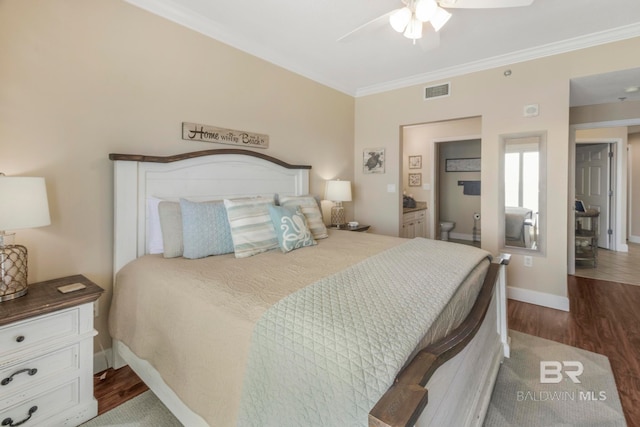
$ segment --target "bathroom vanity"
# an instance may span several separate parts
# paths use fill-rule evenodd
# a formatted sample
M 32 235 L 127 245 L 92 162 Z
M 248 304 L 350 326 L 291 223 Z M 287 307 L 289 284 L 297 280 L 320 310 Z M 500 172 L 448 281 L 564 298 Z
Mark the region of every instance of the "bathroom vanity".
M 401 233 L 401 237 L 405 238 L 424 237 L 428 237 L 427 216 L 426 214 L 427 210 L 427 206 L 426 202 L 416 202 L 416 208 L 403 208 L 403 216 Z

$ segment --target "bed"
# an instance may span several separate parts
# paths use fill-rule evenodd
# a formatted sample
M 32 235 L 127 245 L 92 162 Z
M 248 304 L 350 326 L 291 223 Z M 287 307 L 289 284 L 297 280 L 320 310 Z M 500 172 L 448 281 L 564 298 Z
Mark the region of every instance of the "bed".
M 285 253 L 277 248 L 239 256 L 245 250 L 232 235 L 235 251 L 189 259 L 185 255 L 168 258 L 152 249 L 157 238 L 156 207 L 181 206 L 183 216 L 191 213 L 190 209 L 223 200 L 233 234 L 236 207 L 259 198 L 281 206 L 309 199 L 309 166 L 291 165 L 258 152 L 234 149 L 217 149 L 166 157 L 111 154 L 115 169 L 114 292 L 108 327 L 113 338 L 114 368 L 129 364 L 184 425 L 368 425 L 372 426 L 481 425 L 500 363 L 509 353 L 506 319 L 504 269 L 509 256 L 492 257 L 474 248 L 425 239 L 408 239 L 320 228 L 305 214 L 316 242 Z M 303 206 L 289 212 L 300 217 Z
M 532 210 L 525 207 L 515 207 L 507 206 L 505 209 L 505 245 L 530 248 L 535 244 L 535 240 L 531 237 L 535 235 L 535 223 Z

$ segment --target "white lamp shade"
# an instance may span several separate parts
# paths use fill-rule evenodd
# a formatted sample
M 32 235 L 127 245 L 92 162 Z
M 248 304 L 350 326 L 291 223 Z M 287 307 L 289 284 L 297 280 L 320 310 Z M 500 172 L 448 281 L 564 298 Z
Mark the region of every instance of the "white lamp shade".
M 418 0 L 415 4 L 415 12 L 416 18 L 423 22 L 429 21 L 434 15 L 438 6 L 435 0 Z
M 411 19 L 405 30 L 404 35 L 407 38 L 415 40 L 422 38 L 423 23 L 414 16 Z
M 399 32 L 403 32 L 407 26 L 412 16 L 412 13 L 410 9 L 406 7 L 404 7 L 394 11 L 389 18 L 390 24 L 395 31 Z
M 325 195 L 325 199 L 332 201 L 337 202 L 352 201 L 351 186 L 350 181 L 332 180 L 326 183 Z
M 41 177 L 10 177 L 0 176 L 0 231 L 21 229 L 26 228 L 31 228 L 50 225 L 50 219 L 45 179 Z
M 433 27 L 436 32 L 440 30 L 448 21 L 452 17 L 451 13 L 440 7 L 437 7 L 435 12 L 433 16 L 430 21 Z

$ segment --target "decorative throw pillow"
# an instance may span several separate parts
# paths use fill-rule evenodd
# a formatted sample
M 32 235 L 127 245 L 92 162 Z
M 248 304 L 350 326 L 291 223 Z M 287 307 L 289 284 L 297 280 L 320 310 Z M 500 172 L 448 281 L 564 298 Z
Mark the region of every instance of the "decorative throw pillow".
M 317 243 L 314 239 L 307 225 L 306 219 L 299 207 L 294 210 L 289 208 L 269 205 L 268 209 L 273 223 L 280 247 L 283 253 L 286 253 L 299 248 L 316 245 Z
M 180 199 L 180 205 L 182 217 L 183 242 L 184 246 L 183 257 L 191 259 L 195 259 L 213 255 L 220 255 L 234 252 L 234 248 L 225 207 L 221 201 L 203 202 L 194 202 L 184 199 Z
M 162 233 L 163 247 L 163 257 L 168 258 L 182 257 L 183 253 L 183 242 L 182 219 L 180 204 L 176 202 L 163 201 L 159 203 L 158 208 Z
M 146 232 L 147 239 L 147 253 L 152 254 L 158 254 L 163 253 L 163 244 L 161 227 L 159 215 L 159 204 L 162 200 L 155 197 L 147 197 L 147 234 Z
M 281 196 L 279 199 L 281 206 L 291 208 L 299 207 L 307 220 L 308 226 L 315 240 L 316 239 L 322 239 L 328 237 L 327 229 L 323 221 L 322 214 L 314 197 L 309 195 L 310 196 Z
M 258 254 L 279 247 L 278 240 L 269 213 L 268 206 L 273 205 L 273 199 L 257 197 L 258 198 L 243 199 L 223 200 L 226 207 L 234 248 L 236 258 L 243 258 Z

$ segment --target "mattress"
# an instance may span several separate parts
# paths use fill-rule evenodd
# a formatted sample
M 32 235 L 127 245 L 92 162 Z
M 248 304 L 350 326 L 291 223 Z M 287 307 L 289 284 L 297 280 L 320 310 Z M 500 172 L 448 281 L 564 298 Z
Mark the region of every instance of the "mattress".
M 405 243 L 406 239 L 363 233 L 331 230 L 329 238 L 320 240 L 318 245 L 284 254 L 276 250 L 244 259 L 236 259 L 233 254 L 190 260 L 181 258 L 165 259 L 160 255 L 143 256 L 125 266 L 117 275 L 109 321 L 111 335 L 125 344 L 140 358 L 148 361 L 162 376 L 164 381 L 191 409 L 213 425 L 231 426 L 236 424 L 242 392 L 242 386 L 252 333 L 256 323 L 270 307 L 289 295 L 381 252 Z M 479 291 L 488 265 L 486 261 L 478 264 L 463 282 L 430 327 L 421 344 L 425 345 L 444 336 L 466 317 Z

